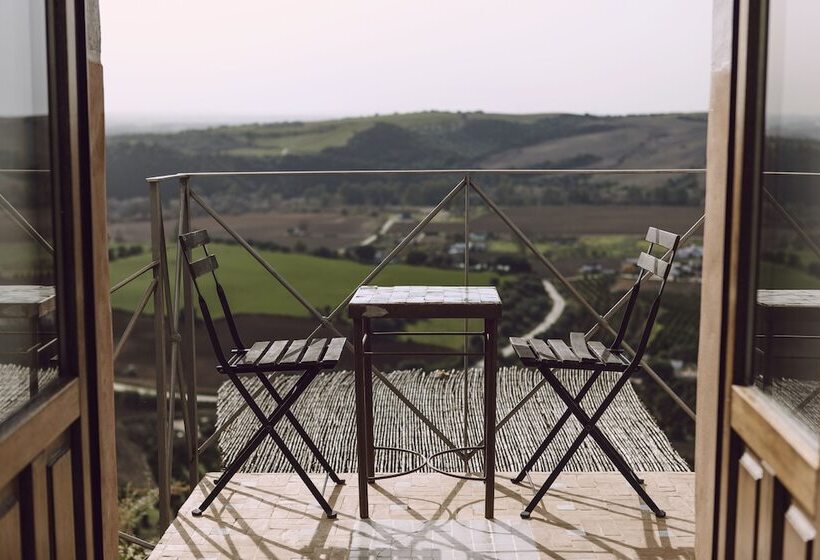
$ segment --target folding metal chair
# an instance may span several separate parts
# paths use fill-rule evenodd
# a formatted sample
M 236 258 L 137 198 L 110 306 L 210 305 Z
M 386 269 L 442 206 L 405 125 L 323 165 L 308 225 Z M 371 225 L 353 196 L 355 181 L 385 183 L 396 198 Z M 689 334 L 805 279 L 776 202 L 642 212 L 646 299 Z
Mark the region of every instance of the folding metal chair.
M 597 423 L 620 391 L 640 365 L 658 312 L 662 295 L 680 239 L 678 235 L 650 227 L 645 239 L 649 242 L 648 252 L 641 252 L 636 265 L 642 269 L 629 293 L 629 297 L 620 326 L 614 341 L 609 347 L 598 341 L 587 341 L 583 332 L 570 333 L 569 345 L 559 338 L 549 340 L 510 338 L 511 344 L 524 366 L 537 368 L 566 405 L 567 409 L 512 482 L 519 483 L 533 467 L 570 417 L 575 416 L 582 426 L 581 431 L 532 500 L 522 512 L 520 516 L 527 519 L 588 435 L 592 437 L 630 485 L 657 517 L 665 517 L 665 512 L 658 507 L 642 486 L 644 481 L 638 477 L 621 454 L 598 427 Z M 659 288 L 649 311 L 635 355 L 631 359 L 621 347 L 639 295 L 642 281 L 647 274 L 660 278 Z M 619 372 L 620 375 L 597 409 L 589 415 L 581 406 L 584 397 L 593 386 L 603 371 Z M 592 373 L 574 398 L 553 372 L 558 369 L 584 370 Z M 655 244 L 670 250 L 669 259 L 665 261 L 650 254 Z
M 335 518 L 336 514 L 275 429 L 276 424 L 285 416 L 333 481 L 337 484 L 344 484 L 294 415 L 290 409 L 321 370 L 334 368 L 345 345 L 345 338 L 260 341 L 248 347 L 242 342 L 224 290 L 215 273 L 218 266 L 216 257 L 206 249 L 210 240 L 206 230 L 198 230 L 179 237 L 186 263 L 197 292 L 199 305 L 214 353 L 218 361 L 217 370 L 228 377 L 259 421 L 261 425 L 219 477 L 210 493 L 192 514 L 199 517 L 268 435 L 283 454 L 329 518 Z M 227 324 L 234 347 L 226 356 L 224 352 L 198 278 L 210 273 L 213 279 L 215 290 Z M 239 375 L 255 375 L 277 404 L 273 412 L 266 415 L 240 379 Z M 266 374 L 304 371 L 284 397 L 278 393 Z M 205 257 L 192 261 L 192 251 L 201 246 Z

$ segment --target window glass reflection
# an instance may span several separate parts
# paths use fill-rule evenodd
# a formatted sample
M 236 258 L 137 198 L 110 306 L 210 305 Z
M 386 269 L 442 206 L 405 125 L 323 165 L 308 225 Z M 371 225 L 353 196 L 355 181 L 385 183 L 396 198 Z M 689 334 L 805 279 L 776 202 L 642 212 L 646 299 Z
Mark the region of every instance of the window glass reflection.
M 4 78 L 0 90 L 0 423 L 57 378 L 57 354 L 52 216 L 52 186 L 50 164 L 45 3 L 29 0 L 5 0 L 0 3 L 0 75 Z
M 761 198 L 760 250 L 755 331 L 755 383 L 816 435 L 820 427 L 820 77 L 816 54 L 820 46 L 820 38 L 814 25 L 820 18 L 820 3 L 815 0 L 780 0 L 771 2 L 770 9 L 763 192 Z

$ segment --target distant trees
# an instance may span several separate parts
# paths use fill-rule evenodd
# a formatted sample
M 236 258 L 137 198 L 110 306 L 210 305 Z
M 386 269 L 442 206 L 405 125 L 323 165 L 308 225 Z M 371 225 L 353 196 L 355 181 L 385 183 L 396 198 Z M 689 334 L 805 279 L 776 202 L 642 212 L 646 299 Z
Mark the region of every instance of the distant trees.
M 428 260 L 428 256 L 425 251 L 417 250 L 412 250 L 407 253 L 405 262 L 410 265 L 422 265 L 426 264 Z
M 132 245 L 116 245 L 108 248 L 108 257 L 110 261 L 142 254 L 145 250 L 144 246 L 136 244 Z

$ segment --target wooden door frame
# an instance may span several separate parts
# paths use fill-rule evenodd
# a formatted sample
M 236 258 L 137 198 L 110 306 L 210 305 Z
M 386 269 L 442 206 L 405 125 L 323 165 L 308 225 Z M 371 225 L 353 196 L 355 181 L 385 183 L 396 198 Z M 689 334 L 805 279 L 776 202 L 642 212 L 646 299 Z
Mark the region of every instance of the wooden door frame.
M 20 473 L 36 454 L 49 446 L 59 435 L 68 431 L 75 473 L 82 473 L 74 482 L 75 536 L 79 557 L 91 559 L 115 558 L 117 554 L 117 513 L 115 436 L 113 391 L 112 342 L 107 257 L 104 169 L 104 143 L 101 72 L 89 67 L 86 43 L 86 3 L 82 0 L 46 0 L 50 139 L 55 245 L 55 280 L 60 341 L 60 376 L 58 382 L 46 388 L 0 427 L 0 488 Z
M 795 469 L 779 469 L 778 478 L 786 487 L 805 488 L 807 475 L 818 463 L 817 453 L 798 430 L 790 430 L 781 414 L 754 400 L 756 391 L 748 386 L 753 335 L 763 151 L 767 40 L 768 36 L 768 0 L 713 0 L 713 43 L 712 78 L 707 150 L 706 213 L 704 240 L 703 282 L 698 369 L 696 448 L 696 554 L 698 558 L 733 558 L 735 553 L 734 530 L 737 501 L 738 465 L 745 447 L 751 446 L 763 462 L 775 466 L 787 459 Z M 820 507 L 820 495 L 801 496 L 810 511 Z

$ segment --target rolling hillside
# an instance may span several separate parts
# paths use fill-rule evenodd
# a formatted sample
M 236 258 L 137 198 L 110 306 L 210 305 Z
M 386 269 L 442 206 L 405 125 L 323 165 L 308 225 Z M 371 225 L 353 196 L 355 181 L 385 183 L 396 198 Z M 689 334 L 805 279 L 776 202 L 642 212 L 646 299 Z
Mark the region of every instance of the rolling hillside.
M 479 113 L 424 112 L 312 122 L 293 122 L 219 127 L 168 134 L 135 134 L 111 136 L 108 142 L 109 195 L 114 198 L 145 196 L 145 176 L 182 171 L 223 170 L 445 168 L 461 167 L 504 168 L 627 168 L 704 167 L 705 159 L 706 116 L 702 114 L 672 114 L 617 117 L 557 114 L 509 115 Z M 516 196 L 518 203 L 527 205 L 538 188 L 595 185 L 596 194 L 585 193 L 586 200 L 566 202 L 608 203 L 606 202 L 700 204 L 700 189 L 694 177 L 666 176 L 645 178 L 540 178 L 515 181 L 525 196 Z M 412 179 L 419 187 L 412 195 L 399 187 L 408 183 L 400 177 L 352 184 L 347 180 L 281 181 L 276 192 L 288 199 L 310 194 L 352 204 L 370 202 L 426 204 L 440 196 L 440 191 L 426 186 L 424 179 Z M 265 180 L 257 178 L 212 180 L 205 186 L 214 192 L 234 188 L 245 192 L 257 190 Z M 491 180 L 490 188 L 512 184 L 510 177 Z

